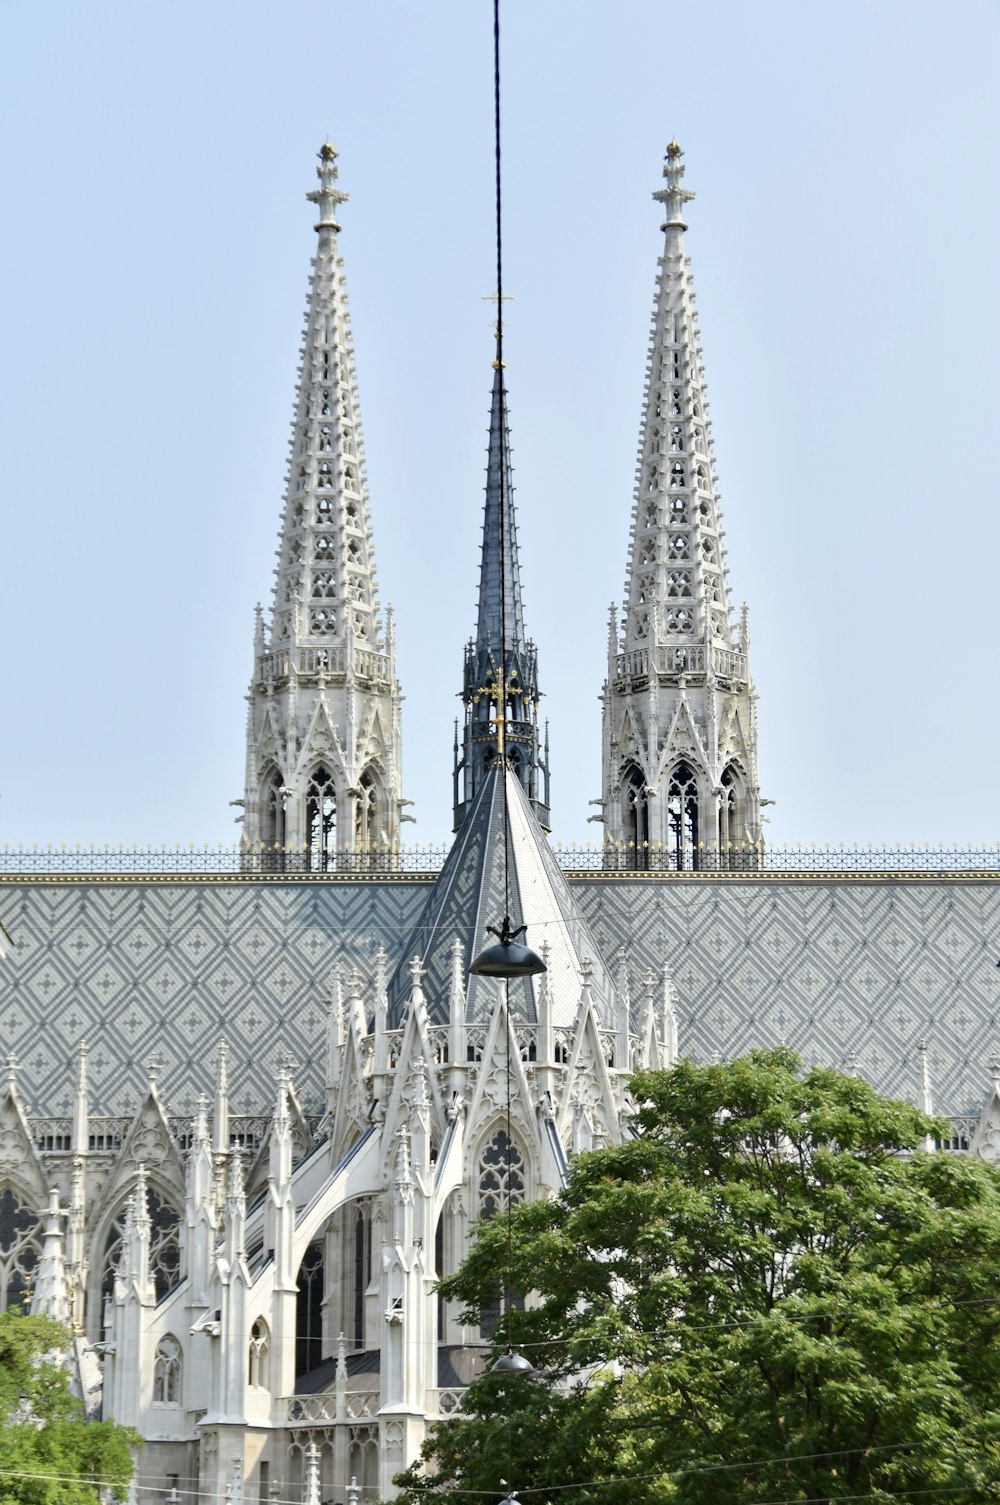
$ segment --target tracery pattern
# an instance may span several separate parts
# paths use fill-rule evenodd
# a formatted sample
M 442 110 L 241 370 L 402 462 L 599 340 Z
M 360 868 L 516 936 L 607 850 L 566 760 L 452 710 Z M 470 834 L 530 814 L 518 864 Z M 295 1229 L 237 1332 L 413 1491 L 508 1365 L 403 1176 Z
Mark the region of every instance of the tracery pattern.
M 147 1185 L 147 1211 L 150 1222 L 150 1269 L 158 1302 L 176 1284 L 180 1274 L 180 1214 L 168 1203 L 162 1201 L 153 1187 Z M 125 1220 L 124 1206 L 111 1224 L 105 1242 L 101 1290 L 102 1304 L 108 1300 L 113 1291 L 115 1273 L 120 1261 Z
M 0 1311 L 19 1308 L 24 1304 L 26 1295 L 30 1290 L 41 1253 L 41 1221 L 38 1213 L 23 1205 L 11 1189 L 7 1187 L 0 1195 Z

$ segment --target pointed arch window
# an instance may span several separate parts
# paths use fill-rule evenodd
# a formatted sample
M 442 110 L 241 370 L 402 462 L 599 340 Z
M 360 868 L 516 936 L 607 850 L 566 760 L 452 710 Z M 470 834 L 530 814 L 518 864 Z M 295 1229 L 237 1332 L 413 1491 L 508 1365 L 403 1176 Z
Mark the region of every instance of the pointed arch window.
M 41 1228 L 38 1214 L 22 1203 L 9 1187 L 0 1194 L 0 1311 L 26 1307 L 40 1257 L 41 1247 Z
M 264 789 L 261 836 L 269 861 L 279 858 L 286 844 L 286 825 L 284 788 L 281 775 L 278 770 L 273 770 L 267 778 Z
M 725 768 L 720 782 L 721 790 L 719 812 L 719 833 L 720 863 L 727 868 L 738 866 L 740 854 L 731 848 L 742 845 L 745 839 L 745 808 L 743 794 L 743 781 L 737 768 L 731 764 Z
M 180 1345 L 172 1335 L 167 1334 L 160 1341 L 157 1347 L 154 1364 L 153 1385 L 153 1400 L 155 1404 L 176 1405 L 181 1404 L 181 1390 L 182 1358 Z
M 323 1303 L 325 1292 L 325 1268 L 324 1243 L 318 1241 L 307 1248 L 298 1273 L 296 1312 L 296 1377 L 317 1368 L 323 1357 Z
M 365 1296 L 372 1277 L 372 1213 L 371 1202 L 360 1201 L 355 1204 L 353 1226 L 350 1231 L 352 1245 L 351 1249 L 352 1269 L 352 1322 L 354 1343 L 357 1348 L 364 1347 L 365 1331 Z
M 484 1221 L 525 1200 L 525 1167 L 524 1156 L 514 1140 L 508 1137 L 505 1129 L 500 1129 L 484 1145 L 479 1156 L 478 1173 L 479 1215 Z
M 150 1238 L 149 1261 L 157 1301 L 161 1300 L 177 1283 L 180 1273 L 180 1216 L 178 1211 L 160 1197 L 152 1185 L 146 1185 L 147 1214 L 150 1222 Z M 103 1304 L 113 1293 L 115 1273 L 120 1262 L 126 1210 L 123 1206 L 109 1228 L 105 1241 L 101 1290 Z
M 270 1354 L 270 1336 L 268 1327 L 264 1319 L 257 1319 L 251 1327 L 248 1346 L 248 1382 L 251 1387 L 267 1388 L 269 1384 Z
M 329 462 L 322 462 L 318 467 L 318 485 L 322 488 L 330 488 L 333 484 L 332 468 Z
M 378 788 L 375 776 L 370 769 L 366 769 L 359 780 L 357 794 L 356 817 L 356 847 L 364 850 L 377 841 L 379 833 L 377 818 Z
M 698 779 L 688 762 L 681 761 L 675 767 L 669 779 L 667 801 L 667 825 L 670 854 L 670 866 L 678 870 L 698 868 L 699 813 Z
M 649 815 L 645 776 L 638 766 L 632 762 L 624 769 L 621 780 L 623 832 L 626 850 L 626 862 L 630 867 L 647 868 L 649 861 Z
M 336 833 L 336 792 L 333 776 L 324 765 L 320 764 L 314 770 L 307 787 L 306 804 L 306 830 L 307 866 L 310 871 L 326 871 L 335 867 Z

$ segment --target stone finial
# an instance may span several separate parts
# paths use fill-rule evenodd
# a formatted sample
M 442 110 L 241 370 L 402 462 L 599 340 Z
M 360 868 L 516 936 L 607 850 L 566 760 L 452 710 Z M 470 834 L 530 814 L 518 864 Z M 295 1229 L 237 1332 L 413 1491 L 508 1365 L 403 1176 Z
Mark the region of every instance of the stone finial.
M 653 193 L 654 200 L 664 204 L 666 208 L 666 220 L 661 228 L 666 229 L 673 227 L 683 230 L 687 228 L 680 212 L 684 204 L 692 200 L 695 196 L 692 191 L 681 186 L 685 170 L 682 160 L 683 152 L 677 141 L 673 141 L 667 146 L 662 175 L 667 186 Z
M 337 153 L 330 141 L 325 141 L 318 154 L 319 164 L 315 172 L 320 186 L 306 195 L 307 199 L 319 207 L 319 220 L 315 227 L 317 231 L 327 229 L 337 232 L 341 228 L 336 218 L 336 208 L 350 197 L 337 186 L 339 172 L 336 163 Z

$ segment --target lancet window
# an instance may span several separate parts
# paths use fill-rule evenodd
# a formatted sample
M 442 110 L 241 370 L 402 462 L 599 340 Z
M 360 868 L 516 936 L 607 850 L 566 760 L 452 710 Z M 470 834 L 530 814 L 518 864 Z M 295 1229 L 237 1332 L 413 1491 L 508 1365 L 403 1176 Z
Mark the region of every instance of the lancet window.
M 365 1338 L 365 1295 L 371 1280 L 372 1268 L 372 1228 L 371 1205 L 368 1201 L 360 1201 L 356 1204 L 350 1233 L 351 1241 L 352 1285 L 352 1327 L 355 1347 L 363 1347 Z
M 174 1337 L 168 1334 L 163 1337 L 158 1344 L 154 1363 L 153 1386 L 153 1403 L 176 1405 L 181 1403 L 181 1375 L 182 1359 L 180 1345 Z
M 742 842 L 744 833 L 740 830 L 741 781 L 738 771 L 730 764 L 723 772 L 721 780 L 721 794 L 719 812 L 719 845 L 725 859 L 729 847 Z
M 378 839 L 377 812 L 377 800 L 378 792 L 375 778 L 370 770 L 366 770 L 359 779 L 357 797 L 356 820 L 356 846 L 360 849 L 364 850 Z
M 248 1383 L 253 1387 L 268 1388 L 270 1375 L 270 1336 L 268 1327 L 264 1319 L 257 1319 L 251 1327 L 248 1346 Z
M 321 764 L 314 770 L 307 787 L 306 804 L 306 837 L 308 866 L 311 871 L 325 871 L 335 866 L 336 834 L 336 792 L 332 774 Z
M 628 765 L 623 772 L 621 782 L 623 834 L 626 847 L 627 862 L 633 867 L 647 867 L 649 858 L 648 800 L 645 778 L 640 768 L 633 763 Z
M 262 835 L 267 846 L 285 846 L 285 797 L 282 792 L 282 775 L 275 769 L 268 777 L 264 787 L 264 827 Z
M 323 1242 L 318 1242 L 308 1246 L 299 1270 L 297 1283 L 298 1291 L 296 1307 L 296 1376 L 307 1373 L 321 1362 L 323 1355 L 323 1303 L 325 1292 L 325 1263 Z
M 696 774 L 687 762 L 682 761 L 676 765 L 669 780 L 667 802 L 667 825 L 671 864 L 676 870 L 693 869 L 698 866 L 699 816 L 698 783 Z
M 7 1188 L 0 1195 L 0 1311 L 26 1307 L 41 1252 L 41 1228 L 38 1214 L 20 1201 L 11 1189 Z

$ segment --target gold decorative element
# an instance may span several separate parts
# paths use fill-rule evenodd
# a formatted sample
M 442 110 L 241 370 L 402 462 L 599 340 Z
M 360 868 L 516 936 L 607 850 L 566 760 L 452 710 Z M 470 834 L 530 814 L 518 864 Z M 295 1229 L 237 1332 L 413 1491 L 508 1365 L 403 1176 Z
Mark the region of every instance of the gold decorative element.
M 324 162 L 331 162 L 335 160 L 337 154 L 335 149 L 328 139 L 322 146 L 318 154 L 319 158 Z

